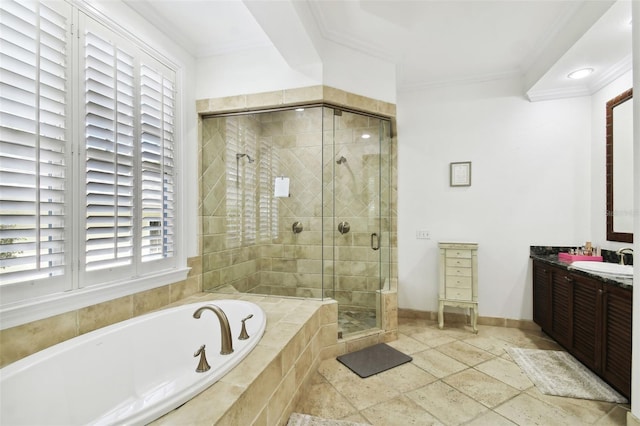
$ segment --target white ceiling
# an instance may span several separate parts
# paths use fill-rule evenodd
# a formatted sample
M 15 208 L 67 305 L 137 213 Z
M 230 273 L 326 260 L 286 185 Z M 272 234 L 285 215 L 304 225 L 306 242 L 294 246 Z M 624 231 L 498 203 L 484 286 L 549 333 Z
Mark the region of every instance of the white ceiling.
M 455 1 L 415 0 L 124 0 L 128 5 L 164 31 L 195 57 L 219 55 L 256 47 L 282 44 L 301 35 L 294 29 L 302 27 L 320 59 L 327 40 L 397 64 L 399 90 L 439 85 L 455 84 L 521 75 L 531 100 L 593 93 L 605 84 L 631 68 L 631 1 L 619 0 L 612 8 L 613 0 L 586 1 L 582 0 L 459 0 Z M 590 66 L 596 70 L 588 81 L 579 83 L 567 81 L 566 76 L 573 67 Z M 311 57 L 298 52 L 301 61 Z M 297 63 L 289 57 L 288 63 Z

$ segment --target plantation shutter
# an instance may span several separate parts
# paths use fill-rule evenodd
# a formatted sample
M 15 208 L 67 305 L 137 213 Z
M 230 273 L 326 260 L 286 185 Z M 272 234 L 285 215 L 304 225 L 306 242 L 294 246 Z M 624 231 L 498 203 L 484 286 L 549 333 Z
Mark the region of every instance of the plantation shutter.
M 64 275 L 68 268 L 65 256 L 65 226 L 67 173 L 70 136 L 68 130 L 68 85 L 69 73 L 67 57 L 70 43 L 69 30 L 70 7 L 64 2 L 45 3 L 3 0 L 0 4 L 0 179 L 0 188 L 2 203 L 0 210 L 0 282 L 8 284 Z
M 170 257 L 174 255 L 174 178 L 175 91 L 174 78 L 169 78 L 143 63 L 140 73 L 140 106 L 141 128 L 140 148 L 141 168 L 141 197 L 142 209 L 140 224 L 142 231 L 141 253 L 143 262 Z
M 91 30 L 87 30 L 85 37 L 85 91 L 86 195 L 86 213 L 85 270 L 91 271 L 133 264 L 134 252 L 133 221 L 134 207 L 134 112 L 135 108 L 134 79 L 134 58 L 119 48 L 112 42 L 106 40 Z
M 104 30 L 98 22 L 86 17 L 84 44 L 85 148 L 86 165 L 85 178 L 86 213 L 85 238 L 85 269 L 91 281 L 112 280 L 121 276 L 134 276 L 159 270 L 156 262 L 161 261 L 168 267 L 175 263 L 174 231 L 175 227 L 175 165 L 176 101 L 175 72 L 171 70 L 124 39 Z M 108 269 L 109 275 L 95 273 Z

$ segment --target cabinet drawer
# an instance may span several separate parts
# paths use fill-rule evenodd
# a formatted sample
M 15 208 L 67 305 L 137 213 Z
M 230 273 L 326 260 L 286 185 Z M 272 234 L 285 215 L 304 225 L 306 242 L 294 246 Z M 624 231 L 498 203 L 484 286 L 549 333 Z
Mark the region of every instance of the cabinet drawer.
M 472 286 L 472 281 L 471 277 L 453 276 L 450 276 L 446 277 L 446 287 L 465 288 L 471 288 Z
M 472 264 L 470 258 L 446 258 L 445 262 L 447 267 L 466 267 L 471 268 Z
M 447 287 L 446 292 L 446 298 L 452 300 L 472 300 L 472 291 L 470 288 L 466 289 L 462 288 L 451 288 Z
M 455 250 L 447 249 L 445 255 L 448 258 L 466 258 L 470 259 L 472 257 L 471 252 L 471 250 Z
M 454 276 L 471 277 L 472 275 L 472 268 L 456 267 L 447 267 L 446 270 L 447 282 L 449 278 L 449 277 Z

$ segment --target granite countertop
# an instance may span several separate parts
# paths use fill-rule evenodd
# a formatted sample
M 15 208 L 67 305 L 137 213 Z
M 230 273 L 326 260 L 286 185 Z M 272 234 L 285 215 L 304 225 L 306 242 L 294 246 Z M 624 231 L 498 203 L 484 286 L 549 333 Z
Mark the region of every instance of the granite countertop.
M 568 252 L 569 249 L 574 247 L 551 247 L 531 246 L 530 257 L 531 259 L 543 262 L 553 266 L 559 267 L 580 275 L 600 280 L 606 284 L 628 289 L 633 289 L 633 278 L 619 278 L 593 272 L 589 272 L 573 268 L 571 266 L 571 262 L 562 261 L 558 259 L 558 252 Z M 604 253 L 603 254 L 605 261 L 609 261 L 610 258 Z

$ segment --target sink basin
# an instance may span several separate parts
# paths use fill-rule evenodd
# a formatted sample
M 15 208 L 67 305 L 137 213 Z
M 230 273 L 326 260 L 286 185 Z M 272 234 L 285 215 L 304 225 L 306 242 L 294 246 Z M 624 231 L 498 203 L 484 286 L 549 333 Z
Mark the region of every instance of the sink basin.
M 588 261 L 576 261 L 571 264 L 571 267 L 580 270 L 614 277 L 631 278 L 633 277 L 633 265 L 622 265 L 615 263 L 598 262 Z

